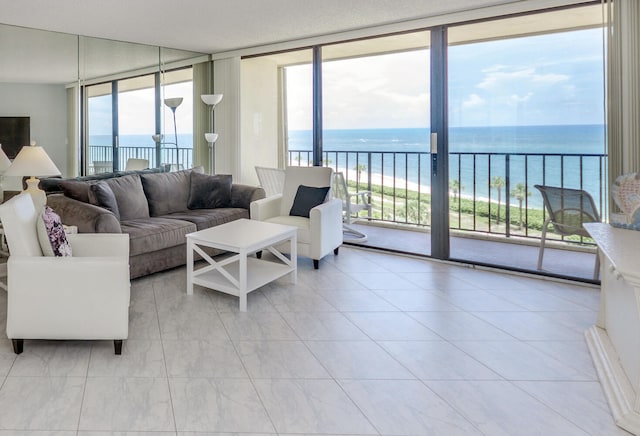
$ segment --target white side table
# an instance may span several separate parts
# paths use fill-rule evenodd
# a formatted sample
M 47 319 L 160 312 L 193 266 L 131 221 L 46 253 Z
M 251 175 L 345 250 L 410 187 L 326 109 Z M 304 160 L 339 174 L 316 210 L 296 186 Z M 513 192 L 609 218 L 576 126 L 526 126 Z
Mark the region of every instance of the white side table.
M 241 219 L 186 235 L 187 243 L 187 295 L 193 294 L 193 284 L 213 289 L 239 297 L 239 311 L 247 311 L 247 293 L 289 273 L 292 284 L 297 282 L 297 228 L 295 227 L 246 219 Z M 209 247 L 224 250 L 236 254 L 218 261 L 209 256 L 201 247 Z M 276 261 L 260 259 L 248 256 L 262 250 L 268 251 L 276 257 Z M 194 270 L 194 253 L 198 253 L 209 265 Z M 290 259 L 286 257 L 275 247 L 286 242 L 289 246 Z

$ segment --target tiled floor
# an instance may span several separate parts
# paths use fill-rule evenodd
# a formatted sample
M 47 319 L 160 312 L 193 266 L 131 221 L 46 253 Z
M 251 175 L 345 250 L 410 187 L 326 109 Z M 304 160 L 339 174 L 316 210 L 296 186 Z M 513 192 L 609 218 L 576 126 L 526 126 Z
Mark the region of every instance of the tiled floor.
M 125 432 L 191 435 L 201 432 L 222 435 L 302 434 L 376 435 L 627 435 L 614 425 L 583 338 L 583 331 L 594 322 L 600 294 L 596 288 L 546 281 L 343 247 L 339 256 L 329 255 L 315 272 L 308 259 L 300 259 L 298 285 L 291 285 L 286 278 L 250 294 L 248 313 L 237 312 L 237 299 L 197 287 L 194 296 L 186 296 L 184 267 L 133 281 L 129 339 L 121 356 L 114 356 L 111 342 L 65 342 L 25 341 L 25 352 L 16 358 L 7 339 L 0 342 L 0 434 L 104 435 Z M 1 295 L 0 305 L 6 305 L 6 295 Z
M 487 265 L 497 265 L 538 274 L 537 266 L 539 251 L 539 246 L 533 238 L 528 240 L 529 244 L 534 241 L 534 245 L 524 245 L 522 239 L 500 237 L 494 234 L 490 239 L 479 232 L 452 232 L 450 239 L 450 257 L 453 259 Z M 361 242 L 351 242 L 368 247 L 380 248 L 429 256 L 431 252 L 431 232 L 419 232 L 400 227 L 379 226 L 374 224 L 369 225 L 358 223 L 351 226 L 368 235 L 368 240 Z M 581 251 L 557 248 L 560 246 L 549 243 L 544 251 L 542 273 L 584 280 L 593 280 L 595 261 L 595 249 L 591 245 L 591 251 Z M 345 234 L 345 240 L 349 239 L 349 234 Z

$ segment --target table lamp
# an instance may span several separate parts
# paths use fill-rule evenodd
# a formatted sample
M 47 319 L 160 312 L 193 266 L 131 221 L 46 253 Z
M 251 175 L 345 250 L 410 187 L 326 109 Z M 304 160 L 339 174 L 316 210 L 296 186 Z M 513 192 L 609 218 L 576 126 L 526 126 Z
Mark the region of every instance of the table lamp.
M 22 192 L 27 192 L 31 195 L 35 206 L 38 211 L 42 210 L 46 202 L 46 193 L 38 187 L 39 181 L 38 176 L 56 176 L 62 174 L 47 154 L 43 147 L 37 146 L 35 141 L 32 141 L 30 146 L 23 146 L 18 154 L 8 169 L 4 172 L 4 176 L 29 176 L 26 182 L 27 188 Z

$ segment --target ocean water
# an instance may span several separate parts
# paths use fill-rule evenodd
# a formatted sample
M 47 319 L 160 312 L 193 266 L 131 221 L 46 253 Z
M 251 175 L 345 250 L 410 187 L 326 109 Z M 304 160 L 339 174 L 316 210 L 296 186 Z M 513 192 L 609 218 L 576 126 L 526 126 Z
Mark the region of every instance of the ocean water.
M 531 195 L 527 199 L 528 207 L 542 207 L 542 200 L 534 184 L 544 184 L 584 189 L 590 192 L 599 206 L 606 204 L 607 193 L 601 181 L 605 179 L 607 168 L 603 125 L 556 125 L 548 126 L 451 127 L 449 133 L 450 162 L 449 167 L 450 180 L 458 180 L 462 186 L 462 196 L 496 200 L 498 191 L 490 187 L 490 180 L 497 176 L 504 178 L 509 174 L 511 188 L 525 181 Z M 364 165 L 365 172 L 370 168 L 375 177 L 392 177 L 406 181 L 413 187 L 419 185 L 427 191 L 430 187 L 429 128 L 402 128 L 398 129 L 369 129 L 325 130 L 323 134 L 323 148 L 330 166 L 346 173 L 351 180 L 358 176 L 355 167 Z M 293 162 L 304 164 L 311 158 L 312 131 L 289 131 L 289 150 L 300 152 L 293 153 Z M 121 153 L 128 147 L 156 147 L 150 135 L 122 135 L 120 139 Z M 112 138 L 108 135 L 90 136 L 91 145 L 110 145 Z M 189 134 L 178 134 L 179 147 L 192 147 L 193 136 Z M 169 161 L 175 150 L 173 144 L 167 144 L 164 151 Z M 174 141 L 174 136 L 168 135 L 166 141 Z M 506 194 L 503 187 L 502 201 Z M 182 159 L 191 153 L 184 153 Z M 191 166 L 190 160 L 185 166 Z
M 462 196 L 496 200 L 497 190 L 490 187 L 490 180 L 497 176 L 504 178 L 509 174 L 511 190 L 519 183 L 526 184 L 531 195 L 527 197 L 528 206 L 542 208 L 542 199 L 534 185 L 543 184 L 588 190 L 599 205 L 606 204 L 607 193 L 601 181 L 606 179 L 606 165 L 603 125 L 555 125 L 549 126 L 455 127 L 449 129 L 449 179 L 459 181 L 462 186 Z M 355 178 L 357 166 L 371 166 L 372 173 L 409 181 L 412 186 L 419 185 L 428 190 L 430 185 L 431 169 L 429 151 L 429 128 L 408 128 L 404 129 L 375 129 L 325 130 L 323 136 L 323 150 L 326 154 L 330 166 L 349 173 L 349 178 Z M 289 150 L 301 150 L 300 159 L 304 163 L 310 156 L 312 131 L 289 131 Z M 501 195 L 503 202 L 506 194 L 503 188 Z

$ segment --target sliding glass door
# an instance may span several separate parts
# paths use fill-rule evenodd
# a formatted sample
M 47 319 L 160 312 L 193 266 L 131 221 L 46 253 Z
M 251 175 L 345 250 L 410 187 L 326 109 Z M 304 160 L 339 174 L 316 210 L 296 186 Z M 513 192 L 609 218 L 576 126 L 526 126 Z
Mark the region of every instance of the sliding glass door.
M 606 151 L 604 137 L 604 103 L 602 10 L 600 4 L 450 27 L 448 31 L 449 45 L 448 52 L 449 182 L 452 258 L 525 270 L 536 270 L 542 229 L 548 214 L 544 209 L 542 196 L 535 186 L 542 185 L 584 190 L 594 198 L 602 216 L 606 216 L 607 202 Z M 546 273 L 591 278 L 593 269 L 594 249 L 591 241 L 583 237 L 561 237 L 550 232 L 542 270 Z

